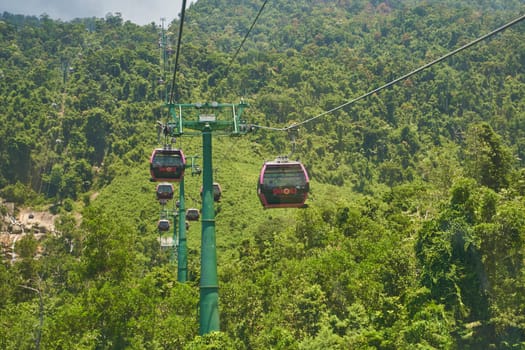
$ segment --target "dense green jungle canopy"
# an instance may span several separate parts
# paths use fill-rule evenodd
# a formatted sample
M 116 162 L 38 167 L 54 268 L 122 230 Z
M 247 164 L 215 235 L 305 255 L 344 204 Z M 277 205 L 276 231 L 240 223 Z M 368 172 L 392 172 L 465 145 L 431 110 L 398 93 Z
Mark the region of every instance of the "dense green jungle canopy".
M 163 63 L 159 24 L 139 26 L 110 13 L 104 18 L 81 18 L 69 22 L 5 13 L 0 18 L 0 198 L 16 204 L 17 210 L 52 211 L 56 233 L 43 235 L 10 233 L 10 224 L 2 220 L 1 231 L 17 255 L 15 260 L 4 245 L 0 267 L 0 348 L 9 349 L 525 349 L 525 23 L 520 23 L 385 90 L 301 125 L 293 156 L 306 164 L 312 180 L 308 209 L 262 209 L 254 190 L 262 162 L 291 151 L 287 133 L 260 127 L 280 128 L 312 118 L 389 82 L 523 15 L 525 6 L 522 0 L 377 1 L 373 0 L 269 1 L 235 60 L 231 61 L 264 1 L 198 0 L 187 9 L 174 97 L 180 103 L 211 101 L 236 103 L 242 98 L 250 104 L 243 117 L 260 128 L 241 138 L 217 137 L 213 140 L 214 179 L 222 184 L 224 195 L 216 210 L 221 332 L 200 336 L 198 323 L 200 224 L 192 223 L 188 233 L 190 282 L 179 284 L 169 251 L 161 249 L 156 225 L 160 211 L 148 174 L 148 157 L 158 143 L 156 121 L 167 120 L 166 97 L 172 78 L 174 55 Z M 186 176 L 187 207 L 198 207 L 201 177 Z M 176 143 L 188 155 L 202 155 L 200 137 L 181 137 Z M 165 27 L 171 47 L 175 48 L 179 25 L 176 20 Z

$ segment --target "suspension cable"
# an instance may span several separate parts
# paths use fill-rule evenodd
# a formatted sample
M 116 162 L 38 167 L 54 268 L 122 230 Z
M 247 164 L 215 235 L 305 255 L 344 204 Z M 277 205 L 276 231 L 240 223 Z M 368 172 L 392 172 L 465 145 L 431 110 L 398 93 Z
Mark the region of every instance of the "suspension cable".
M 228 75 L 230 71 L 232 65 L 244 44 L 256 23 L 262 12 L 268 0 L 265 0 L 258 12 L 249 29 L 245 35 L 241 43 L 232 57 L 222 77 L 217 84 L 215 89 L 213 90 L 215 91 L 222 81 L 227 78 Z M 213 96 L 215 94 L 212 94 L 212 98 Z
M 251 127 L 276 131 L 286 131 L 288 130 L 310 122 L 326 115 L 334 112 L 358 101 L 378 92 L 412 76 L 468 48 L 500 32 L 525 19 L 525 15 L 522 16 L 468 43 L 434 60 L 406 74 L 360 96 L 346 102 L 340 105 L 301 122 L 294 123 L 293 125 L 281 128 L 257 125 L 253 125 Z
M 176 75 L 178 68 L 178 62 L 180 51 L 181 40 L 182 36 L 185 13 L 186 5 L 186 0 L 182 0 L 182 8 L 181 13 L 179 30 L 176 50 L 175 61 L 173 76 L 171 86 L 170 96 L 169 100 L 169 104 L 173 104 L 174 103 L 175 91 L 175 87 Z

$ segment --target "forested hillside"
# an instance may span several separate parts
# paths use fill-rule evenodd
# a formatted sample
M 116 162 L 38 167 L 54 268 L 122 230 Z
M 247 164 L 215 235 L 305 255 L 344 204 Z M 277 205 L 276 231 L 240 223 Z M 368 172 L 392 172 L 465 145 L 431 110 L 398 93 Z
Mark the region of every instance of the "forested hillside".
M 158 146 L 157 121 L 167 121 L 166 96 L 173 78 L 174 53 L 180 22 L 164 23 L 169 46 L 160 45 L 161 25 L 137 26 L 117 14 L 66 22 L 3 12 L 0 16 L 0 178 L 2 250 L 0 269 L 0 348 L 14 349 L 523 349 L 525 340 L 525 20 L 398 83 L 353 103 L 346 103 L 404 75 L 525 14 L 522 0 L 460 1 L 289 0 L 268 2 L 236 57 L 232 60 L 264 2 L 232 0 L 197 0 L 186 11 L 174 96 L 176 103 L 212 102 L 237 103 L 242 99 L 250 104 L 242 116 L 256 131 L 237 138 L 213 137 L 213 177 L 223 187 L 223 199 L 215 204 L 221 332 L 199 336 L 200 223 L 192 222 L 188 231 L 188 283 L 177 282 L 177 267 L 170 259 L 171 252 L 161 248 L 157 226 L 160 208 L 148 170 L 151 151 Z M 291 152 L 292 144 L 283 128 L 300 123 L 292 157 L 304 163 L 312 180 L 307 209 L 263 209 L 257 198 L 256 183 L 263 162 Z M 15 231 L 8 219 L 24 212 L 56 214 L 52 232 Z M 186 172 L 186 206 L 199 208 L 202 178 Z M 176 144 L 187 156 L 202 156 L 201 137 L 181 136 Z M 14 214 L 7 203 L 15 203 Z

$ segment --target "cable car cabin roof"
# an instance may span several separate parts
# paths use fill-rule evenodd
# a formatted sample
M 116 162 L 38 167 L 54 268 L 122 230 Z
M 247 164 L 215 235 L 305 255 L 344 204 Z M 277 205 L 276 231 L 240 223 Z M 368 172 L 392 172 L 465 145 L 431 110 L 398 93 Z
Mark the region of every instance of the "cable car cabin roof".
M 172 199 L 174 195 L 174 188 L 172 184 L 167 182 L 162 182 L 164 183 L 159 183 L 156 187 L 156 196 L 158 200 L 166 199 L 167 200 Z
M 157 148 L 152 153 L 150 160 L 150 173 L 152 181 L 165 181 L 176 182 L 180 181 L 184 174 L 186 162 L 183 152 L 179 149 Z
M 295 161 L 287 161 L 277 160 L 279 161 L 267 162 L 264 164 L 259 177 L 258 188 L 258 195 L 262 205 L 265 209 L 270 208 L 297 208 L 304 207 L 309 191 L 309 178 L 306 170 L 302 163 Z

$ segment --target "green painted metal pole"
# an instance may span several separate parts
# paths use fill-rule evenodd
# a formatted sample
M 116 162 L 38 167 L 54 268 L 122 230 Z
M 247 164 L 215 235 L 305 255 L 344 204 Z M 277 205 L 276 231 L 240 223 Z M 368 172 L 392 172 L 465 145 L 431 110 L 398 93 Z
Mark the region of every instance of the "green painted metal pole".
M 183 283 L 187 281 L 187 251 L 186 228 L 185 216 L 184 187 L 184 177 L 181 178 L 180 185 L 179 212 L 178 217 L 178 228 L 179 232 L 178 251 L 178 262 L 177 277 L 178 281 Z
M 207 123 L 202 131 L 203 143 L 203 185 L 202 208 L 201 263 L 200 296 L 200 336 L 215 331 L 220 331 L 218 303 L 218 285 L 215 228 L 215 218 L 213 196 L 212 152 L 212 130 Z
M 170 260 L 169 258 L 170 263 L 174 263 L 176 258 L 177 252 L 177 243 L 176 245 L 177 239 L 177 226 L 175 223 L 175 216 L 173 212 L 172 211 L 173 222 L 173 226 L 172 245 L 173 245 L 171 251 Z M 164 205 L 164 218 L 169 219 L 170 215 L 170 214 L 168 210 Z

